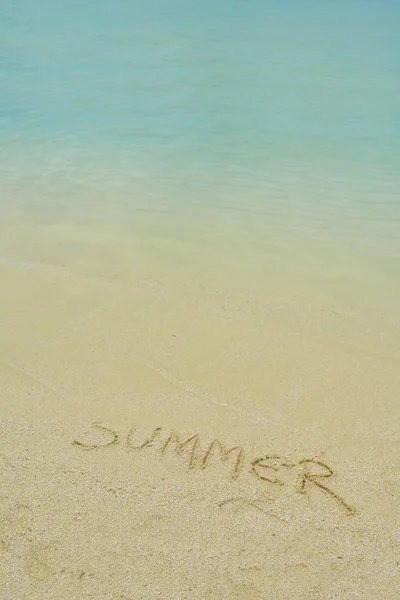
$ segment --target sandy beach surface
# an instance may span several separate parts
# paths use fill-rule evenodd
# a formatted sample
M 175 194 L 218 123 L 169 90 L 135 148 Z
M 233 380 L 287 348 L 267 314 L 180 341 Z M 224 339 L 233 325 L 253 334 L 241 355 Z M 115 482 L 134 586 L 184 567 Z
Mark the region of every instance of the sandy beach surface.
M 400 0 L 294 0 L 167 0 L 2 0 L 0 8 L 0 600 L 400 600 L 400 86 Z
M 346 286 L 319 296 L 304 285 L 289 291 L 273 260 L 263 279 L 238 264 L 211 262 L 205 276 L 193 257 L 171 262 L 171 252 L 180 257 L 178 246 L 155 247 L 147 253 L 111 228 L 107 232 L 80 224 L 32 223 L 4 218 L 1 233 L 0 356 L 1 423 L 0 474 L 0 597 L 5 600 L 154 600 L 190 600 L 332 599 L 393 600 L 399 597 L 399 417 L 400 349 L 394 297 L 392 313 L 380 314 L 367 290 L 351 307 Z M 291 283 L 304 275 L 293 271 Z

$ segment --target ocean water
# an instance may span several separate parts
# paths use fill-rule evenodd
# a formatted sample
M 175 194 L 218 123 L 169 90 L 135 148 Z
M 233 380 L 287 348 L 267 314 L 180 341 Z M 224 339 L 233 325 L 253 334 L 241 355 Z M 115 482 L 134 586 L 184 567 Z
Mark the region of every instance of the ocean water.
M 302 228 L 335 230 L 338 239 L 362 236 L 364 246 L 379 245 L 379 239 L 396 250 L 398 239 L 400 159 L 399 72 L 400 45 L 397 37 L 400 11 L 395 1 L 262 2 L 258 0 L 210 2 L 149 1 L 51 2 L 3 2 L 0 15 L 1 94 L 0 99 L 1 170 L 3 186 L 16 183 L 28 173 L 50 193 L 54 178 L 60 188 L 79 179 L 100 179 L 112 189 L 113 182 L 126 189 L 126 197 L 114 199 L 133 211 L 140 195 L 151 189 L 154 198 L 145 202 L 147 209 L 157 211 L 161 205 L 173 214 L 194 205 L 212 213 L 212 219 L 246 218 L 270 216 L 284 227 L 286 219 Z
M 0 175 L 1 246 L 3 263 L 63 269 L 76 276 L 132 283 L 136 277 L 162 278 L 166 290 L 183 283 L 195 298 L 198 285 L 238 298 L 255 298 L 273 305 L 292 305 L 315 316 L 325 309 L 357 320 L 365 332 L 373 323 L 393 335 L 397 331 L 400 282 L 400 80 L 399 5 L 389 0 L 250 1 L 106 0 L 81 2 L 57 0 L 3 2 L 0 11 Z

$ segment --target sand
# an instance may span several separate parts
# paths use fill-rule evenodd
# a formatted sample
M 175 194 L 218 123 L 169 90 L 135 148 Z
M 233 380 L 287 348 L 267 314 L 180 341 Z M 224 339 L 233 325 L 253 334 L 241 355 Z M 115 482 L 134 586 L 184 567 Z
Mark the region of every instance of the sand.
M 314 285 L 296 265 L 285 275 L 272 257 L 264 278 L 249 270 L 250 260 L 236 265 L 209 260 L 206 254 L 196 262 L 190 246 L 169 245 L 168 260 L 163 262 L 164 247 L 153 244 L 151 252 L 116 231 L 75 224 L 40 224 L 11 218 L 1 229 L 0 296 L 1 483 L 0 492 L 0 597 L 5 600 L 103 600 L 290 600 L 338 599 L 389 600 L 399 598 L 399 511 L 400 477 L 399 449 L 400 329 L 394 312 L 379 310 L 381 288 L 372 298 L 360 285 L 353 306 L 345 279 L 340 289 Z M 385 307 L 397 304 L 392 296 Z

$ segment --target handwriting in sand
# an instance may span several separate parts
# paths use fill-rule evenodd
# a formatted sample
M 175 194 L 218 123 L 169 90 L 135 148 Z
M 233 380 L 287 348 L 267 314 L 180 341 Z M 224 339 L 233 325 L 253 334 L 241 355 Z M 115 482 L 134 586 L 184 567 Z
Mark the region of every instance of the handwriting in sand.
M 238 444 L 228 448 L 218 439 L 214 439 L 205 445 L 202 443 L 199 432 L 184 439 L 175 430 L 166 430 L 160 426 L 155 428 L 141 439 L 135 439 L 137 432 L 137 427 L 131 427 L 125 435 L 96 422 L 91 425 L 94 441 L 87 440 L 82 441 L 76 440 L 72 441 L 73 446 L 89 451 L 113 447 L 119 445 L 130 451 L 142 452 L 152 448 L 160 455 L 165 455 L 169 449 L 185 461 L 189 470 L 199 469 L 204 470 L 213 462 L 218 465 L 230 461 L 229 477 L 235 481 L 247 473 L 258 481 L 270 486 L 283 487 L 290 485 L 300 494 L 307 494 L 311 488 L 316 488 L 328 497 L 348 515 L 353 515 L 356 510 L 328 485 L 329 481 L 335 474 L 333 469 L 325 463 L 315 458 L 303 458 L 297 461 L 293 462 L 278 454 L 268 453 L 253 457 L 249 457 L 244 447 Z M 288 481 L 287 476 L 288 472 L 294 476 Z

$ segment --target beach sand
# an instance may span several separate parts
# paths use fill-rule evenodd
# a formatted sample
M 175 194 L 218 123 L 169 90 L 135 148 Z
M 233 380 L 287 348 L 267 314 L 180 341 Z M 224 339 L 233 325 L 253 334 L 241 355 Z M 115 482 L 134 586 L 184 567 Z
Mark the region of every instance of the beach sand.
M 1 391 L 0 596 L 3 600 L 27 599 L 192 600 L 331 599 L 391 600 L 399 597 L 399 398 L 400 368 L 399 324 L 391 313 L 379 314 L 379 285 L 374 301 L 363 288 L 351 307 L 347 285 L 317 294 L 297 264 L 288 278 L 271 257 L 269 270 L 262 279 L 244 265 L 190 256 L 190 245 L 152 246 L 152 252 L 110 227 L 32 222 L 10 217 L 2 221 L 0 277 L 0 387 Z

